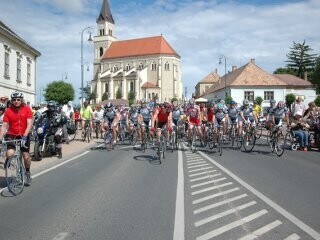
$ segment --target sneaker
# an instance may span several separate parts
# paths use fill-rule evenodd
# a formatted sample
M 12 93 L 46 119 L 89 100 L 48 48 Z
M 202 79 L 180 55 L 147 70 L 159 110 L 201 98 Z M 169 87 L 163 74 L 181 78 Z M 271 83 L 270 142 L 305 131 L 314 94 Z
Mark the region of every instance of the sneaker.
M 26 177 L 25 182 L 26 185 L 30 185 L 30 184 L 32 180 L 30 172 L 31 171 L 27 171 L 25 174 Z
M 307 148 L 306 145 L 303 149 L 304 152 L 305 150 L 305 152 L 309 150 Z

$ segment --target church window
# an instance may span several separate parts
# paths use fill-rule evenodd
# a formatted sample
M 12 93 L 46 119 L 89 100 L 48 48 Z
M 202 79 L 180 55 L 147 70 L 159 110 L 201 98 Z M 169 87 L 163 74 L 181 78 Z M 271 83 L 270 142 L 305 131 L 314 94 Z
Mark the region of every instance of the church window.
M 170 70 L 169 65 L 169 63 L 167 61 L 165 64 L 165 71 L 169 71 Z
M 151 70 L 154 71 L 156 71 L 157 66 L 156 63 L 153 62 L 151 66 Z
M 139 70 L 142 70 L 143 68 L 143 64 L 141 62 L 138 67 Z
M 134 90 L 134 82 L 130 82 L 130 88 L 129 88 L 132 93 Z
M 113 30 L 109 29 L 109 35 L 112 36 L 112 31 Z
M 27 65 L 27 85 L 31 85 L 31 65 L 29 62 Z
M 5 59 L 4 63 L 5 61 L 4 68 L 5 66 L 4 71 L 4 76 L 8 78 L 9 78 L 9 66 L 10 68 L 9 61 L 9 53 L 7 52 L 5 52 Z
M 100 50 L 100 58 L 103 54 L 103 47 L 100 47 L 99 52 Z
M 109 90 L 109 83 L 106 83 L 105 86 L 105 92 L 107 92 L 108 94 Z
M 114 65 L 113 70 L 113 72 L 117 72 L 118 70 L 118 66 L 116 65 Z
M 129 64 L 127 64 L 126 67 L 126 71 L 129 71 L 131 68 Z
M 17 77 L 16 81 L 19 82 L 21 82 L 21 60 L 19 57 L 17 60 Z

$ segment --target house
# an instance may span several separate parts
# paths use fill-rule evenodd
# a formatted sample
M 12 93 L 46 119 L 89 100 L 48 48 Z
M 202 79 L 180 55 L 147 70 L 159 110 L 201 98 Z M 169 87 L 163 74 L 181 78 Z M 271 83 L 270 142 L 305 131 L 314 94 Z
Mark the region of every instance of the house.
M 232 71 L 223 76 L 212 86 L 204 93 L 200 96 L 209 99 L 214 99 L 219 98 L 224 99 L 225 95 L 230 96 L 237 102 L 241 104 L 244 99 L 247 99 L 252 102 L 256 97 L 260 96 L 264 100 L 276 99 L 276 101 L 285 100 L 285 96 L 290 93 L 294 94 L 297 96 L 302 96 L 306 104 L 312 101 L 316 98 L 316 92 L 312 84 L 308 81 L 289 74 L 270 74 L 255 64 L 255 60 L 251 58 L 251 61 L 245 65 L 239 68 L 233 67 Z
M 4 22 L 0 21 L 0 90 L 0 96 L 2 97 L 9 98 L 11 94 L 14 90 L 20 90 L 24 95 L 24 100 L 29 103 L 33 105 L 36 103 L 36 72 L 37 58 L 42 54 L 28 43 L 14 32 L 12 29 L 7 26 Z
M 199 81 L 195 87 L 195 98 L 198 98 L 206 91 L 212 86 L 219 81 L 220 77 L 217 72 L 217 69 L 214 69 L 216 70 L 210 73 L 206 76 L 200 81 Z
M 133 92 L 136 100 L 144 99 L 148 100 L 156 98 L 160 101 L 169 101 L 173 98 L 182 99 L 183 86 L 181 76 L 181 58 L 177 52 L 173 49 L 163 36 L 155 36 L 124 40 L 119 40 L 114 36 L 115 24 L 110 8 L 108 0 L 104 0 L 97 22 L 98 35 L 94 37 L 94 64 L 93 79 L 91 82 L 91 90 L 96 94 L 96 102 L 102 101 L 103 96 L 112 99 L 121 94 L 123 99 L 128 99 L 129 92 Z

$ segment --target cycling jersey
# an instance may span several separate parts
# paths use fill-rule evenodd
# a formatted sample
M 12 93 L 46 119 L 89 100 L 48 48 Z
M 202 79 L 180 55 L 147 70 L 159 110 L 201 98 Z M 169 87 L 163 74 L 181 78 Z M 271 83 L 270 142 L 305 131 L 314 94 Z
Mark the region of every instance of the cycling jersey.
M 91 117 L 92 113 L 92 110 L 90 106 L 86 106 L 88 107 L 82 107 L 80 111 L 80 112 L 82 119 L 86 120 L 90 120 L 92 116 Z
M 114 110 L 108 111 L 107 108 L 104 112 L 104 119 L 108 122 L 112 123 L 117 114 L 116 113 Z
M 132 112 L 130 115 L 130 121 L 134 123 L 136 125 L 138 122 L 138 117 L 139 113 L 137 112 Z
M 253 116 L 252 114 L 253 110 L 252 107 L 247 107 L 249 108 L 242 107 L 241 110 L 242 114 L 243 112 L 243 116 L 246 120 L 250 119 L 248 120 L 253 120 Z
M 214 121 L 213 120 L 213 118 L 215 111 L 214 107 L 210 107 L 212 108 L 208 108 L 207 113 L 207 120 L 210 122 Z
M 142 116 L 143 117 L 143 121 L 145 122 L 149 122 L 151 118 L 151 112 L 149 108 L 145 107 L 143 108 L 141 108 L 139 112 Z
M 231 121 L 234 122 L 237 120 L 239 112 L 238 109 L 234 108 L 229 108 L 227 112 L 228 112 L 228 115 Z

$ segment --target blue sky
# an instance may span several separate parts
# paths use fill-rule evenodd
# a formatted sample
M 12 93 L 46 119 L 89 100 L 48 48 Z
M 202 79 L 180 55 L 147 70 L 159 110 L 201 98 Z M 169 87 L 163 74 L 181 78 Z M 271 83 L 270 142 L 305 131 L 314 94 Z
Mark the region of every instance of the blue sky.
M 227 59 L 227 70 L 231 69 L 233 65 L 238 66 L 244 65 L 252 58 L 256 58 L 256 64 L 270 73 L 279 67 L 285 66 L 286 55 L 290 50 L 293 42 L 306 42 L 316 53 L 320 54 L 320 0 L 291 1 L 273 0 L 180 0 L 110 0 L 111 10 L 116 23 L 115 36 L 120 40 L 160 35 L 161 33 L 181 57 L 183 83 L 188 89 L 188 94 L 192 93 L 197 82 L 217 68 L 219 74 L 224 75 L 224 65 L 219 65 L 218 55 L 224 54 Z M 43 54 L 38 60 L 38 86 L 37 93 L 51 81 L 58 80 L 67 72 L 69 82 L 73 84 L 78 96 L 81 84 L 80 51 L 81 30 L 88 26 L 96 26 L 95 21 L 102 4 L 102 0 L 0 0 L 0 18 L 31 45 Z M 92 45 L 85 41 L 84 46 L 84 61 L 91 65 L 93 56 Z M 91 66 L 89 72 L 85 71 L 84 80 L 89 82 L 92 78 Z

